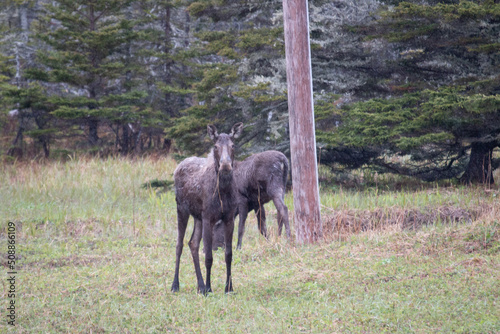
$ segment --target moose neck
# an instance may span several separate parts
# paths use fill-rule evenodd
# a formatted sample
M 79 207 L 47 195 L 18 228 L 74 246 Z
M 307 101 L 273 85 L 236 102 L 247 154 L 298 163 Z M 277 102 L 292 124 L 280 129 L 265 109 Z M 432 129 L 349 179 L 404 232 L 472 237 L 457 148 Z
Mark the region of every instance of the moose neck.
M 227 190 L 232 188 L 233 184 L 233 172 L 224 171 L 218 170 L 217 172 L 216 170 L 217 177 L 217 181 L 219 190 Z

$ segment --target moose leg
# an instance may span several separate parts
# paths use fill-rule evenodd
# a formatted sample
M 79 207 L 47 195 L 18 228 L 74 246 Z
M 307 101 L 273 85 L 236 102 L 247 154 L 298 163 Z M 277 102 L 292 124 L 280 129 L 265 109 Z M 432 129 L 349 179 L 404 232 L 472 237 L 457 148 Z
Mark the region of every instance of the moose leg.
M 238 213 L 239 217 L 238 238 L 237 249 L 241 249 L 242 241 L 243 236 L 245 231 L 245 222 L 247 218 L 248 212 L 248 204 L 245 199 L 241 201 L 244 202 L 239 205 Z M 227 244 L 226 242 L 226 246 L 227 248 Z M 234 220 L 233 223 L 234 225 Z
M 191 251 L 197 279 L 198 289 L 200 291 L 205 289 L 205 287 L 200 267 L 199 258 L 199 249 L 200 243 L 202 236 L 202 221 L 195 218 L 194 223 L 194 229 L 191 238 L 189 242 L 189 246 Z
M 225 289 L 225 293 L 232 292 L 233 290 L 232 279 L 231 275 L 232 253 L 232 242 L 234 227 L 234 214 L 225 225 L 225 242 L 226 246 L 225 251 L 226 273 L 227 273 Z
M 259 205 L 259 206 L 256 212 L 255 212 L 257 217 L 258 225 L 259 230 L 262 235 L 267 238 L 266 216 L 264 205 Z
M 211 270 L 213 262 L 212 245 L 212 237 L 213 229 L 210 221 L 203 219 L 203 238 L 205 253 L 206 278 L 206 284 L 204 288 L 199 291 L 205 295 L 209 292 L 212 292 L 211 285 Z
M 179 276 L 180 258 L 182 253 L 183 247 L 183 242 L 184 238 L 189 217 L 189 214 L 181 211 L 177 208 L 178 231 L 178 235 L 176 249 L 176 261 L 174 278 L 171 289 L 172 292 L 179 292 Z
M 276 196 L 274 197 L 273 198 L 273 202 L 277 210 L 278 228 L 278 235 L 281 235 L 282 231 L 283 223 L 285 226 L 285 228 L 287 236 L 290 240 L 291 234 L 290 227 L 289 225 L 288 210 L 285 204 L 284 205 L 284 200 L 282 196 Z

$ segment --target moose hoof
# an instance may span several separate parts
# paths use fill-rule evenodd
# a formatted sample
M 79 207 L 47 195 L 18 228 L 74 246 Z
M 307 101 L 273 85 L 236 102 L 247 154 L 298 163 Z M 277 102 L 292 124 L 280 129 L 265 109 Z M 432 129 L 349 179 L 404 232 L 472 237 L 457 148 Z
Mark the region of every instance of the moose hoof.
M 225 293 L 228 294 L 233 292 L 233 288 L 231 283 L 228 287 L 227 284 L 225 288 Z
M 208 294 L 212 292 L 211 288 L 201 288 L 203 289 L 199 289 L 199 291 L 202 295 L 207 296 L 208 296 Z

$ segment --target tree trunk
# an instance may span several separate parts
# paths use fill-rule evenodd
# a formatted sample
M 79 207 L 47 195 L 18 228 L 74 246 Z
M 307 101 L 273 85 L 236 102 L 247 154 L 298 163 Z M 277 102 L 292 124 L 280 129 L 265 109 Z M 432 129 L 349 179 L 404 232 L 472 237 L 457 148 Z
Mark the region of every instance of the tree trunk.
M 163 81 L 166 87 L 171 86 L 173 82 L 172 77 L 172 69 L 174 65 L 174 60 L 170 58 L 170 54 L 172 51 L 172 34 L 171 21 L 172 9 L 170 4 L 166 4 L 164 17 L 162 22 L 164 30 L 164 36 L 163 40 L 164 44 L 164 53 L 166 57 L 164 64 L 164 74 Z M 170 118 L 177 116 L 175 97 L 173 94 L 167 92 L 164 94 L 165 104 L 165 114 Z
M 23 135 L 25 128 L 24 129 L 24 124 L 22 116 L 20 117 L 19 118 L 19 125 L 16 137 L 11 145 L 14 146 L 18 145 L 18 143 L 20 143 L 19 146 L 22 146 L 23 142 Z
M 489 143 L 483 143 L 480 142 L 471 144 L 471 153 L 469 162 L 465 172 L 460 179 L 461 182 L 465 184 L 485 184 L 489 185 L 494 184 L 492 160 L 493 149 L 497 146 L 497 142 Z
M 28 11 L 28 6 L 27 4 L 23 4 L 19 6 L 19 22 L 23 33 L 27 33 L 29 30 Z
M 97 145 L 99 140 L 98 133 L 98 120 L 93 119 L 88 121 L 89 131 L 89 135 L 88 139 L 91 145 L 93 146 Z
M 50 154 L 50 152 L 48 142 L 48 138 L 47 140 L 46 136 L 42 136 L 40 139 L 41 144 L 43 149 L 45 158 L 49 158 Z
M 48 122 L 48 118 L 46 114 L 41 110 L 33 109 L 32 107 L 32 114 L 35 122 L 39 130 L 43 130 L 45 129 Z M 49 147 L 50 135 L 43 135 L 43 134 L 38 137 L 39 142 L 41 145 L 43 149 L 45 158 L 49 158 L 50 152 Z
M 129 153 L 130 143 L 129 128 L 128 124 L 124 124 L 122 127 L 122 142 L 121 146 L 122 152 L 123 155 L 127 155 Z
M 171 76 L 171 72 L 172 60 L 169 58 L 171 50 L 171 29 L 170 25 L 171 17 L 171 9 L 170 4 L 167 4 L 165 10 L 164 23 L 163 21 L 164 27 L 164 53 L 167 57 L 164 66 L 165 73 L 164 74 L 164 84 L 169 87 L 172 83 Z M 165 102 L 166 112 L 171 118 L 173 114 L 173 107 L 170 103 L 171 98 L 171 94 L 167 92 L 165 95 Z
M 166 154 L 169 154 L 170 152 L 172 141 L 171 139 L 167 138 L 165 138 L 164 141 L 163 148 L 166 152 Z

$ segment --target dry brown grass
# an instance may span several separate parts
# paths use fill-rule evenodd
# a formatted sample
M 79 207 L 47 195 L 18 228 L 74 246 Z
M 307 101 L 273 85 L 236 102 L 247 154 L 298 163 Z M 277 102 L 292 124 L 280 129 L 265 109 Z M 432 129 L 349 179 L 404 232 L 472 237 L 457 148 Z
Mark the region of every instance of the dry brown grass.
M 334 237 L 338 239 L 344 239 L 355 233 L 372 230 L 384 230 L 388 228 L 392 229 L 396 228 L 402 230 L 413 230 L 418 229 L 424 226 L 440 223 L 448 224 L 471 223 L 479 219 L 489 219 L 499 213 L 500 209 L 499 205 L 488 204 L 465 209 L 455 206 L 444 206 L 429 208 L 412 208 L 410 209 L 397 207 L 368 209 L 363 210 L 355 209 L 350 209 L 336 210 L 323 206 L 322 218 L 323 222 L 323 230 L 325 235 Z

